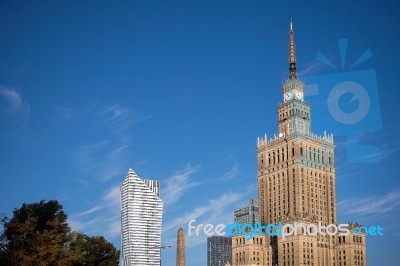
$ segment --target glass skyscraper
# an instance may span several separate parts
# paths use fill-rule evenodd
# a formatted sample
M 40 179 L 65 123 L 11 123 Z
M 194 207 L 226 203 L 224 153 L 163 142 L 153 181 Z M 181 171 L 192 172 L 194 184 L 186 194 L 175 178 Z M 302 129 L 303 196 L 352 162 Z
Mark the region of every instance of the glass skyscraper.
M 138 266 L 144 265 L 148 266 L 155 265 L 160 265 L 161 231 L 163 203 L 160 197 L 160 182 L 156 180 L 143 180 L 130 168 L 120 188 L 121 194 L 121 223 L 122 245 L 122 260 L 124 266 L 129 266 L 133 265 Z
M 242 225 L 247 224 L 255 225 L 258 221 L 258 208 L 257 204 L 254 199 L 250 198 L 249 201 L 248 205 L 244 207 L 242 207 L 234 211 L 234 221 Z
M 207 266 L 224 266 L 228 263 L 231 264 L 232 262 L 232 240 L 230 237 L 220 236 L 212 236 L 207 238 Z

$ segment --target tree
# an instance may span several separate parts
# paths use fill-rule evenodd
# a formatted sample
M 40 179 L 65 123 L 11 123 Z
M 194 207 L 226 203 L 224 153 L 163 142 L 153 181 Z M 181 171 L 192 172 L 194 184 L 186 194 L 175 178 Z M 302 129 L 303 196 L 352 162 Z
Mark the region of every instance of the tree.
M 89 237 L 79 232 L 72 232 L 69 236 L 69 241 L 67 244 L 65 262 L 66 260 L 66 265 L 77 266 L 87 265 L 88 266 L 117 266 L 119 263 L 120 252 L 115 248 L 113 244 L 104 239 L 104 237 L 100 236 Z
M 79 232 L 74 231 L 70 233 L 67 235 L 68 240 L 65 246 L 65 255 L 64 260 L 66 263 L 66 265 L 77 266 L 81 265 L 85 265 L 84 263 L 86 236 L 83 234 Z
M 23 203 L 22 207 L 13 211 L 13 217 L 9 220 L 4 218 L 3 223 L 4 231 L 2 237 L 7 256 L 4 260 L 8 260 L 9 265 L 60 265 L 63 254 L 63 247 L 66 240 L 65 236 L 69 230 L 67 222 L 67 216 L 62 209 L 62 207 L 58 202 L 53 200 L 46 202 L 42 200 L 38 203 L 30 204 Z
M 43 200 L 38 203 L 28 204 L 24 203 L 19 209 L 14 209 L 12 219 L 2 218 L 3 231 L 0 237 L 0 265 L 33 265 L 37 266 L 54 265 L 66 265 L 71 266 L 90 265 L 118 265 L 119 261 L 119 251 L 110 243 L 101 236 L 89 237 L 79 232 L 71 232 L 67 223 L 67 216 L 64 212 L 62 207 L 57 201 L 53 200 L 46 202 Z
M 85 244 L 85 260 L 86 264 L 84 265 L 92 266 L 96 265 L 101 266 L 117 266 L 119 262 L 120 252 L 115 248 L 113 244 L 105 240 L 104 236 L 95 236 L 93 237 L 87 237 L 87 240 Z

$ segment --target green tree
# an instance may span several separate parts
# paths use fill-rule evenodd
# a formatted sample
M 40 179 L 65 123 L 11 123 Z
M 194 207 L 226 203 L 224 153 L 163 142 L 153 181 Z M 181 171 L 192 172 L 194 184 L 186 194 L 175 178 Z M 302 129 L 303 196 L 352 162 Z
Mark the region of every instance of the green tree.
M 115 247 L 112 243 L 108 242 L 104 237 L 100 236 L 89 237 L 79 232 L 73 232 L 69 234 L 69 240 L 67 244 L 66 250 L 66 254 L 65 259 L 66 265 L 75 266 L 81 266 L 85 265 L 90 266 L 117 266 L 119 263 L 120 252 Z
M 95 236 L 93 237 L 88 237 L 85 246 L 85 259 L 86 265 L 92 266 L 96 265 L 101 266 L 117 266 L 119 261 L 120 253 L 114 246 L 113 244 L 105 240 L 103 236 Z
M 86 236 L 83 234 L 79 232 L 74 231 L 70 233 L 69 233 L 67 237 L 68 240 L 65 246 L 65 255 L 64 260 L 66 265 L 76 266 L 83 265 L 84 265 L 85 247 L 86 240 Z
M 47 202 L 41 200 L 39 203 L 29 204 L 24 203 L 21 208 L 14 210 L 12 219 L 3 219 L 3 226 L 4 228 L 2 236 L 4 249 L 7 256 L 3 260 L 7 260 L 9 265 L 61 265 L 61 261 L 63 254 L 63 248 L 66 240 L 65 236 L 69 230 L 67 222 L 67 216 L 62 209 L 62 206 L 56 201 L 52 200 Z
M 51 200 L 47 202 L 42 200 L 38 203 L 28 204 L 24 203 L 21 208 L 13 210 L 13 216 L 10 220 L 6 218 L 2 219 L 3 229 L 0 239 L 0 265 L 26 265 L 43 266 L 52 265 L 56 266 L 60 265 L 77 266 L 85 265 L 89 266 L 94 265 L 98 266 L 107 265 L 113 266 L 118 265 L 120 252 L 110 243 L 101 236 L 90 237 L 78 232 L 71 232 L 67 223 L 67 216 L 64 212 L 62 207 L 56 200 Z

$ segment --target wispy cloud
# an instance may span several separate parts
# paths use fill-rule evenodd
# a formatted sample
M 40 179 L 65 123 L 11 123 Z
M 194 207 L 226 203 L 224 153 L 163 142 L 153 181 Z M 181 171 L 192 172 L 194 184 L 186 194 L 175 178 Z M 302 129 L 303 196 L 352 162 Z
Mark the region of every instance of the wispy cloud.
M 391 157 L 396 154 L 398 154 L 400 150 L 400 146 L 399 143 L 400 143 L 399 139 L 394 139 L 396 140 L 390 139 L 394 142 L 392 143 L 386 142 L 382 143 L 381 147 L 381 158 L 384 158 Z
M 75 163 L 87 174 L 98 176 L 102 180 L 107 180 L 117 176 L 122 177 L 128 165 L 128 156 L 133 134 L 132 129 L 133 125 L 150 117 L 142 115 L 137 111 L 131 108 L 123 107 L 118 104 L 100 107 L 96 104 L 89 107 L 85 110 L 94 122 L 87 126 L 92 127 L 87 130 L 98 130 L 98 126 L 107 137 L 102 140 L 78 146 L 73 156 Z
M 317 61 L 313 60 L 305 64 L 305 67 L 300 70 L 299 69 L 298 75 L 301 77 L 305 77 L 316 74 L 320 73 L 322 70 L 327 69 L 327 67 L 321 63 Z
M 179 227 L 183 227 L 187 236 L 187 226 L 190 220 L 196 220 L 195 224 L 227 224 L 233 222 L 233 210 L 242 205 L 244 199 L 250 197 L 254 193 L 256 184 L 244 187 L 240 187 L 240 191 L 228 191 L 217 197 L 205 199 L 196 206 L 184 206 L 177 212 L 171 211 L 171 204 L 165 205 L 167 214 L 164 218 L 163 227 L 163 243 L 170 244 L 176 241 L 176 232 Z M 191 176 L 197 173 L 198 167 L 192 167 L 189 163 L 184 170 L 177 171 L 173 176 L 168 179 L 169 184 L 167 187 L 168 195 L 173 200 L 166 200 L 175 204 L 180 197 L 185 201 L 184 193 L 190 194 L 190 188 L 198 184 L 192 180 Z M 227 181 L 238 176 L 239 170 L 239 163 L 230 156 L 224 162 L 229 161 L 230 169 L 221 176 L 214 180 L 223 181 Z M 197 236 L 186 237 L 186 242 L 188 246 L 194 246 L 205 243 L 207 236 L 202 234 Z M 195 193 L 202 193 L 207 194 L 202 188 L 198 188 Z M 203 189 L 208 190 L 208 187 Z
M 228 172 L 224 173 L 224 174 L 221 179 L 224 181 L 227 181 L 232 179 L 238 176 L 239 172 L 239 166 L 238 162 L 234 161 L 234 162 L 231 168 Z
M 81 231 L 89 235 L 103 235 L 108 238 L 116 237 L 120 235 L 120 192 L 119 185 L 115 185 L 109 190 L 105 193 L 98 204 L 86 210 L 74 214 L 69 217 L 69 223 L 73 231 L 74 230 Z
M 332 62 L 336 62 L 339 57 L 339 54 L 332 55 L 328 57 L 321 61 L 319 56 L 322 53 L 318 52 L 317 52 L 315 56 L 315 59 L 310 61 L 305 64 L 303 68 L 298 71 L 298 75 L 301 77 L 307 78 L 307 76 L 315 75 L 319 74 L 324 71 L 328 70 L 332 70 L 332 68 L 336 68 L 335 64 Z
M 74 111 L 70 108 L 59 106 L 55 106 L 56 114 L 59 118 L 64 120 L 68 120 L 74 117 L 75 116 Z
M 337 176 L 336 178 L 339 179 L 343 180 L 344 179 L 359 178 L 363 177 L 361 176 L 362 172 L 361 170 L 353 167 L 351 172 L 347 172 L 343 174 Z
M 74 214 L 74 217 L 86 216 L 87 215 L 98 211 L 103 209 L 105 207 L 101 205 L 98 205 L 90 209 L 83 211 L 79 213 Z
M 8 116 L 12 119 L 12 127 L 9 127 L 9 131 L 13 133 L 13 137 L 17 140 L 18 144 L 24 146 L 28 142 L 29 134 L 28 129 L 30 122 L 31 107 L 27 100 L 24 98 L 22 93 L 19 89 L 7 87 L 0 84 L 0 111 L 2 111 Z
M 19 115 L 22 119 L 25 128 L 29 123 L 30 113 L 31 108 L 27 101 L 23 98 L 22 93 L 21 91 L 15 88 L 5 87 L 7 86 L 0 85 L 0 96 L 3 98 L 4 102 L 3 104 L 0 103 L 4 109 L 7 114 L 15 116 Z
M 95 123 L 100 124 L 105 126 L 111 130 L 115 133 L 120 133 L 128 129 L 137 123 L 150 118 L 150 116 L 146 116 L 133 109 L 122 106 L 118 104 L 113 105 L 99 108 L 95 106 L 91 106 L 92 111 L 98 118 Z
M 400 141 L 397 136 L 397 134 L 400 126 L 395 126 L 385 130 L 373 132 L 365 132 L 353 138 L 348 138 L 336 143 L 336 147 L 339 149 L 348 149 L 350 148 L 356 151 L 358 149 L 363 150 L 364 147 L 369 148 L 369 153 L 363 153 L 359 152 L 353 159 L 360 162 L 379 161 L 386 158 L 390 157 L 395 156 L 400 152 L 400 147 L 399 145 Z
M 357 199 L 353 198 L 347 199 L 342 201 L 337 204 L 338 210 L 347 216 L 350 216 L 355 218 L 371 216 L 383 215 L 388 213 L 392 211 L 400 209 L 400 191 L 394 191 L 382 196 L 375 196 L 362 199 Z
M 191 237 L 188 236 L 187 227 L 190 220 L 197 220 L 193 225 L 204 224 L 210 223 L 215 225 L 223 223 L 224 224 L 230 224 L 233 220 L 233 211 L 236 207 L 241 205 L 244 198 L 248 197 L 249 193 L 253 191 L 254 187 L 250 186 L 245 188 L 240 192 L 228 192 L 223 194 L 217 198 L 210 199 L 186 213 L 167 221 L 163 227 L 163 240 L 167 245 L 176 241 L 175 235 L 178 228 L 183 227 L 186 235 L 186 242 L 188 246 L 195 246 L 205 242 L 207 236 L 203 234 L 196 236 L 192 235 Z
M 102 134 L 92 134 L 98 138 L 95 141 L 91 139 L 87 143 L 77 146 L 72 156 L 75 163 L 81 171 L 85 174 L 86 178 L 80 177 L 77 181 L 81 186 L 82 190 L 87 188 L 89 183 L 86 177 L 96 177 L 95 181 L 108 182 L 116 176 L 118 179 L 113 187 L 104 193 L 102 197 L 94 204 L 86 209 L 74 214 L 70 216 L 69 222 L 73 230 L 78 230 L 82 231 L 86 234 L 93 235 L 101 234 L 108 238 L 115 238 L 120 236 L 120 191 L 119 184 L 131 162 L 129 161 L 130 149 L 132 142 L 133 130 L 132 126 L 150 117 L 142 115 L 136 110 L 116 104 L 105 106 L 101 106 L 95 104 L 74 115 L 88 116 L 90 119 L 84 130 L 91 132 L 101 130 Z M 70 109 L 62 107 L 56 108 L 61 116 L 70 117 Z
M 75 162 L 84 173 L 89 175 L 98 177 L 101 180 L 107 180 L 117 176 L 122 177 L 126 167 L 125 165 L 126 151 L 130 144 L 129 139 L 124 139 L 116 142 L 106 141 L 105 140 L 92 144 L 79 146 L 73 157 L 74 157 Z
M 228 191 L 216 197 L 206 197 L 203 202 L 200 202 L 196 204 L 190 204 L 190 209 L 185 212 L 185 211 L 180 210 L 178 215 L 170 214 L 163 220 L 167 221 L 163 225 L 163 243 L 168 244 L 173 244 L 176 240 L 176 232 L 181 227 L 185 230 L 186 243 L 188 247 L 195 246 L 205 243 L 207 239 L 206 235 L 202 233 L 197 236 L 188 236 L 188 229 L 187 227 L 190 220 L 197 220 L 192 224 L 196 225 L 201 224 L 211 224 L 215 225 L 220 224 L 228 224 L 233 222 L 233 210 L 244 203 L 244 199 L 245 199 L 251 196 L 255 189 L 255 185 L 251 185 L 246 187 L 241 187 L 240 191 Z M 196 193 L 202 193 L 198 189 Z
M 6 112 L 12 114 L 17 114 L 17 113 L 21 114 L 25 116 L 29 116 L 30 110 L 30 105 L 23 98 L 22 93 L 18 90 L 14 88 L 11 88 L 0 85 L 0 95 L 6 100 L 7 104 L 6 108 Z
M 188 163 L 185 168 L 176 172 L 170 177 L 165 181 L 166 187 L 160 192 L 162 193 L 161 197 L 163 200 L 165 206 L 171 205 L 179 200 L 185 192 L 189 189 L 199 184 L 190 177 L 197 172 L 200 167 L 199 166 L 193 167 Z
M 88 186 L 89 188 L 89 182 L 85 180 L 81 179 L 77 179 L 76 181 L 79 185 L 79 191 L 85 190 Z
M 120 189 L 119 185 L 117 185 L 113 187 L 104 195 L 103 199 L 108 202 L 113 206 L 119 206 L 120 204 Z M 119 207 L 118 210 L 119 212 Z

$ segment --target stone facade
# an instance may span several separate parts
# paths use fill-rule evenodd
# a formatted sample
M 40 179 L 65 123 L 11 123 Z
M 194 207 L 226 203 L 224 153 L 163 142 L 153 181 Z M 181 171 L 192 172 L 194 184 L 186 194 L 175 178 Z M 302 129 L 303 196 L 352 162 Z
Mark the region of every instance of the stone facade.
M 294 33 L 291 23 L 289 35 L 290 39 L 289 50 L 289 77 L 283 84 L 283 103 L 278 105 L 278 133 L 271 138 L 266 136 L 257 140 L 258 180 L 258 195 L 259 219 L 262 225 L 276 224 L 280 222 L 284 225 L 298 223 L 308 226 L 312 224 L 326 226 L 330 224 L 337 225 L 337 221 L 334 152 L 335 145 L 333 135 L 325 133 L 320 136 L 311 132 L 311 112 L 310 103 L 304 100 L 304 83 L 298 79 L 296 71 L 296 59 L 294 47 Z M 366 247 L 364 234 L 358 235 L 351 233 L 347 236 L 312 234 L 304 234 L 304 229 L 298 228 L 298 233 L 285 237 L 280 236 L 258 235 L 249 240 L 242 236 L 235 236 L 232 240 L 232 259 L 233 265 L 280 265 L 284 266 L 295 265 L 341 266 L 346 265 L 366 265 Z

